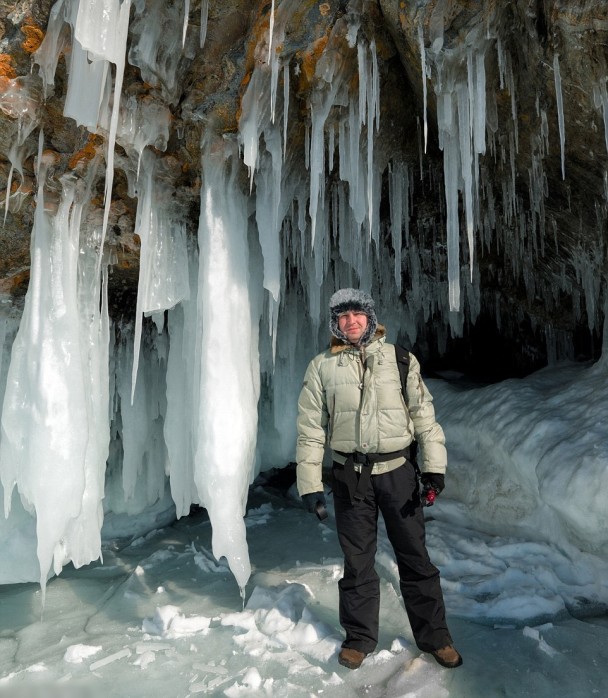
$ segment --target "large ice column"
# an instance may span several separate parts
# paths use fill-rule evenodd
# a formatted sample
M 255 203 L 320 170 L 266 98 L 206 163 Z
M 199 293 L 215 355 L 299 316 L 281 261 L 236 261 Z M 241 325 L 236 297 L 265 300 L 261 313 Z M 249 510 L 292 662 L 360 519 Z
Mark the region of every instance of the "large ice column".
M 10 511 L 13 488 L 17 487 L 25 508 L 36 516 L 37 550 L 43 589 L 52 566 L 56 574 L 70 558 L 79 566 L 100 556 L 101 503 L 108 433 L 107 374 L 107 303 L 103 300 L 100 311 L 100 285 L 88 277 L 92 248 L 80 256 L 80 245 L 87 246 L 90 240 L 79 236 L 83 203 L 89 199 L 90 191 L 79 192 L 74 181 L 65 178 L 62 200 L 54 218 L 44 210 L 44 186 L 47 158 L 40 147 L 38 200 L 32 234 L 31 276 L 21 323 L 13 346 L 2 415 L 2 439 L 0 443 L 0 474 L 4 490 L 6 516 Z M 102 264 L 95 258 L 92 263 L 98 268 Z
M 236 183 L 235 156 L 226 157 L 231 149 L 221 143 L 214 152 L 208 151 L 203 160 L 203 179 L 199 228 L 199 251 L 200 257 L 198 299 L 201 334 L 200 355 L 200 403 L 198 412 L 195 480 L 201 501 L 208 511 L 213 529 L 213 552 L 216 558 L 225 557 L 242 591 L 250 576 L 250 566 L 243 518 L 248 488 L 253 475 L 257 426 L 257 406 L 259 394 L 258 305 L 250 290 L 249 271 L 247 200 Z
M 104 254 L 100 246 L 101 226 L 96 222 L 81 223 L 83 214 L 92 194 L 88 186 L 84 191 L 81 183 L 80 195 L 72 210 L 70 224 L 76 231 L 81 230 L 78 263 L 78 312 L 80 320 L 80 337 L 81 365 L 85 386 L 85 400 L 88 434 L 84 462 L 84 491 L 82 495 L 82 508 L 78 517 L 69 522 L 65 539 L 71 543 L 66 548 L 66 553 L 76 567 L 87 564 L 100 555 L 100 533 L 103 521 L 103 506 L 105 474 L 110 442 L 109 405 L 109 318 L 107 287 L 108 283 L 107 263 L 101 262 L 102 274 L 97 273 L 100 267 L 100 255 Z M 92 184 L 93 171 L 88 181 Z
M 200 338 L 197 334 L 197 293 L 198 255 L 194 249 L 189 257 L 190 297 L 178 304 L 168 312 L 168 330 L 170 338 L 170 345 L 167 362 L 166 389 L 167 404 L 164 425 L 164 436 L 167 449 L 167 463 L 172 498 L 175 503 L 177 518 L 189 514 L 191 503 L 200 503 L 194 480 L 194 460 L 197 413 L 200 397 L 200 365 L 196 360 Z
M 13 490 L 10 513 L 8 517 L 0 515 L 0 557 L 5 563 L 0 566 L 0 584 L 10 584 L 36 581 L 41 577 L 36 551 L 36 519 L 24 509 L 17 493 Z M 8 315 L 0 317 L 0 404 L 4 402 L 4 398 L 13 342 L 18 332 L 21 314 L 5 308 Z M 2 484 L 0 482 L 0 495 L 4 497 Z M 6 563 L 10 560 L 11 564 Z

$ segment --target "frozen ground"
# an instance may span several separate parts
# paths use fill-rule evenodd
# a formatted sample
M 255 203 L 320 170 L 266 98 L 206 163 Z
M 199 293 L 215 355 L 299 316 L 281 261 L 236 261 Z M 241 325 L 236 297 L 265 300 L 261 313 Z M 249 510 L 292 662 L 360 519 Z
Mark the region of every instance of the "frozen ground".
M 384 532 L 380 530 L 377 565 L 382 581 L 381 634 L 378 649 L 354 673 L 338 665 L 336 655 L 342 638 L 337 615 L 337 582 L 341 574 L 341 558 L 331 514 L 325 523 L 304 511 L 292 487 L 267 473 L 250 490 L 246 523 L 252 573 L 243 598 L 225 561 L 217 562 L 211 553 L 211 526 L 204 509 L 141 537 L 120 534 L 134 525 L 106 517 L 103 562 L 76 569 L 69 566 L 48 584 L 45 612 L 41 617 L 41 594 L 38 584 L 0 585 L 0 698 L 70 696 L 77 698 L 186 698 L 197 695 L 290 698 L 314 696 L 386 698 L 587 698 L 608 695 L 608 506 L 605 494 L 608 484 L 606 364 L 591 365 L 566 365 L 541 371 L 527 378 L 473 389 L 459 380 L 429 382 L 445 430 L 450 458 L 446 490 L 428 513 L 427 539 L 432 558 L 441 571 L 450 627 L 465 664 L 456 670 L 444 670 L 414 647 L 399 595 L 396 569 Z M 3 572 L 22 558 L 13 544 L 12 553 L 2 558 Z M 8 540 L 21 541 L 15 530 Z
M 428 528 L 430 552 L 442 571 L 452 633 L 466 663 L 457 670 L 444 670 L 414 647 L 396 587 L 396 579 L 383 534 L 378 556 L 382 585 L 381 637 L 378 650 L 354 673 L 340 666 L 335 659 L 341 636 L 337 615 L 337 581 L 342 570 L 332 516 L 323 524 L 305 512 L 294 499 L 255 488 L 250 499 L 247 530 L 253 569 L 243 608 L 239 590 L 226 565 L 216 563 L 211 554 L 211 529 L 204 510 L 137 540 L 114 541 L 104 548 L 104 563 L 77 570 L 67 568 L 48 584 L 46 609 L 40 618 L 40 591 L 35 584 L 0 586 L 0 696 L 57 696 L 141 698 L 197 696 L 377 696 L 419 698 L 491 698 L 495 696 L 519 696 L 583 698 L 608 695 L 608 618 L 600 617 L 573 618 L 566 609 L 580 608 L 591 576 L 601 573 L 608 584 L 602 561 L 589 556 L 574 562 L 554 546 L 490 536 L 467 529 L 459 506 L 446 500 L 435 506 Z

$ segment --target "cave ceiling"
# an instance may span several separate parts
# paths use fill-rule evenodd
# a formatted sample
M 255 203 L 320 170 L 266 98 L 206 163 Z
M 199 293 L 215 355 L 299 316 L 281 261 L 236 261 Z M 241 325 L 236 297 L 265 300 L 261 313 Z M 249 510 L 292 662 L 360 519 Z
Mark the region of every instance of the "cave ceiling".
M 589 335 L 583 353 L 593 354 L 590 338 L 598 338 L 603 321 L 608 187 L 608 5 L 599 1 L 533 0 L 472 2 L 464 0 L 276 2 L 275 13 L 284 30 L 275 49 L 289 73 L 290 97 L 286 149 L 291 168 L 306 173 L 305 146 L 319 64 L 322 60 L 338 62 L 346 83 L 358 81 L 358 50 L 346 36 L 355 16 L 361 33 L 376 49 L 380 91 L 379 128 L 374 136 L 376 165 L 383 177 L 380 216 L 384 224 L 390 219 L 387 174 L 397 162 L 406 163 L 412 174 L 409 235 L 418 240 L 417 250 L 445 246 L 446 230 L 444 101 L 465 83 L 472 92 L 473 61 L 483 61 L 485 146 L 474 162 L 474 274 L 479 307 L 475 314 L 465 308 L 461 334 L 473 336 L 478 318 L 513 340 L 521 333 L 540 346 L 547 333 L 572 339 L 583 333 Z M 158 171 L 177 207 L 184 210 L 189 234 L 195 237 L 200 204 L 201 144 L 210 135 L 238 141 L 248 87 L 256 71 L 266 60 L 273 3 L 254 0 L 209 0 L 204 47 L 200 48 L 201 2 L 139 2 L 131 7 L 130 46 L 147 11 L 155 14 L 162 32 L 171 32 L 189 10 L 184 46 L 163 58 L 164 72 L 148 72 L 127 58 L 121 98 L 168 111 L 168 135 L 146 146 L 158 156 Z M 87 128 L 64 115 L 70 48 L 70 27 L 65 23 L 53 87 L 44 86 L 38 59 L 49 25 L 51 0 L 8 2 L 0 0 L 0 193 L 4 222 L 0 229 L 0 291 L 5 308 L 20 308 L 29 281 L 30 239 L 36 205 L 36 163 L 41 129 L 52 165 L 45 186 L 45 207 L 57 206 L 65 174 L 84 179 L 92 166 L 98 169 L 87 217 L 99 220 L 103 206 L 108 133 L 102 128 Z M 106 245 L 110 251 L 110 306 L 113 317 L 133 314 L 138 276 L 139 238 L 134 234 L 137 203 L 132 187 L 134 156 L 117 139 Z M 464 186 L 459 188 L 460 265 L 469 275 Z M 431 253 L 430 272 L 446 287 L 446 255 Z M 244 191 L 250 186 L 246 165 L 240 171 Z M 402 298 L 407 299 L 409 271 L 405 266 Z M 388 261 L 391 257 L 390 242 L 381 237 Z

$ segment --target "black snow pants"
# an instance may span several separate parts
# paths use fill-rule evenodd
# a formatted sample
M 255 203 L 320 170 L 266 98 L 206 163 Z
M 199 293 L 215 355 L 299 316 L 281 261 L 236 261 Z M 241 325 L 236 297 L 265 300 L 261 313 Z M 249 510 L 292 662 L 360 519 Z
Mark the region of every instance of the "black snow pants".
M 347 634 L 342 646 L 368 653 L 374 651 L 378 640 L 380 597 L 379 578 L 374 566 L 377 547 L 378 511 L 382 513 L 388 536 L 396 557 L 400 578 L 400 588 L 416 644 L 422 651 L 431 651 L 453 643 L 446 624 L 445 609 L 438 570 L 431 562 L 426 548 L 424 519 L 414 467 L 409 462 L 389 472 L 372 476 L 363 500 L 352 504 L 344 479 L 343 465 L 333 462 L 334 475 L 333 490 L 337 531 L 344 558 L 344 576 L 339 582 L 339 606 L 340 622 Z

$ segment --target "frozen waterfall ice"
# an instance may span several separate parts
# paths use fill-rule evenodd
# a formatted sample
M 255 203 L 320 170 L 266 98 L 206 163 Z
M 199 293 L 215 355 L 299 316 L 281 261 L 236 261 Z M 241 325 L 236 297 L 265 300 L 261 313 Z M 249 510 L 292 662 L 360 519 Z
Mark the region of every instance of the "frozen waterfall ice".
M 8 517 L 15 485 L 26 509 L 36 516 L 37 546 L 42 589 L 51 570 L 57 575 L 69 559 L 79 566 L 99 558 L 105 464 L 108 455 L 109 423 L 108 393 L 109 335 L 105 279 L 100 288 L 98 240 L 93 232 L 80 236 L 83 207 L 88 204 L 90 193 L 82 181 L 64 180 L 63 196 L 54 217 L 45 213 L 44 188 L 47 168 L 53 163 L 42 152 L 42 137 L 38 156 L 39 200 L 32 235 L 32 257 L 31 278 L 22 319 L 13 344 L 2 414 L 2 438 L 0 442 L 0 471 L 4 493 L 4 510 Z
M 296 0 L 275 0 L 254 17 L 256 44 L 249 47 L 235 121 L 224 133 L 204 111 L 181 103 L 181 82 L 188 67 L 214 48 L 208 34 L 219 20 L 208 0 L 200 2 L 200 32 L 193 40 L 191 2 L 166 3 L 159 0 L 58 0 L 51 9 L 46 35 L 33 59 L 39 75 L 5 79 L 1 107 L 12 118 L 5 214 L 20 201 L 18 192 L 10 193 L 12 177 L 22 176 L 28 136 L 39 127 L 46 100 L 63 101 L 63 116 L 73 121 L 92 155 L 79 161 L 60 182 L 50 182 L 52 154 L 39 151 L 29 290 L 19 324 L 13 314 L 0 318 L 3 401 L 0 470 L 7 518 L 0 523 L 0 550 L 9 550 L 9 532 L 36 530 L 35 567 L 30 550 L 17 580 L 45 580 L 70 560 L 78 567 L 100 557 L 100 527 L 113 516 L 188 516 L 192 505 L 206 507 L 213 525 L 213 555 L 226 559 L 241 589 L 251 575 L 244 515 L 248 487 L 258 470 L 287 464 L 294 457 L 295 401 L 306 362 L 327 340 L 325 307 L 336 287 L 357 285 L 373 293 L 393 338 L 413 345 L 432 323 L 439 352 L 481 314 L 479 257 L 499 250 L 508 261 L 505 278 L 521 284 L 530 302 L 541 296 L 554 309 L 571 282 L 563 272 L 549 286 L 535 275 L 535 260 L 553 240 L 557 223 L 545 206 L 549 144 L 559 140 L 563 178 L 566 167 L 562 57 L 553 60 L 557 129 L 553 128 L 548 106 L 538 101 L 528 180 L 516 181 L 515 161 L 519 152 L 518 82 L 501 25 L 489 21 L 453 42 L 441 0 L 412 27 L 420 71 L 414 75 L 423 106 L 407 125 L 422 119 L 413 154 L 399 146 L 405 99 L 392 105 L 382 90 L 387 78 L 386 38 L 378 37 L 362 3 L 351 1 L 304 53 L 294 50 L 292 28 L 304 6 Z M 139 246 L 138 290 L 130 318 L 108 318 L 107 270 L 129 224 L 134 247 Z M 593 247 L 568 251 L 579 288 L 573 302 L 579 320 L 585 313 L 590 331 L 598 330 L 602 314 L 597 302 L 604 249 L 602 239 Z M 186 164 L 165 152 L 172 138 L 197 157 L 196 214 L 182 185 Z M 176 124 L 177 104 L 204 122 L 202 142 L 193 142 L 185 121 Z M 134 217 L 113 209 L 112 192 L 115 171 L 133 207 Z M 608 100 L 605 78 L 593 93 L 594 107 L 602 112 L 608 150 Z M 441 217 L 426 217 L 417 209 L 421 190 L 440 201 Z M 561 359 L 559 332 L 547 327 L 548 356 Z M 140 74 L 142 91 L 121 89 L 126 70 Z M 491 158 L 500 168 L 502 180 L 494 188 L 484 163 Z M 562 528 L 579 537 L 582 525 L 571 512 Z M 67 81 L 54 79 L 61 56 L 66 58 Z M 430 100 L 436 100 L 437 128 L 431 122 Z M 428 153 L 433 148 L 443 152 L 435 167 Z M 333 9 L 326 3 L 314 10 L 322 18 Z
M 247 200 L 236 182 L 236 158 L 220 148 L 215 152 L 205 152 L 203 159 L 203 184 L 201 194 L 201 214 L 199 226 L 199 255 L 197 337 L 195 363 L 200 380 L 195 415 L 194 479 L 203 505 L 207 508 L 213 529 L 213 552 L 217 559 L 225 556 L 240 588 L 244 590 L 251 571 L 246 540 L 244 517 L 248 488 L 254 474 L 259 389 L 258 327 L 260 310 L 260 293 L 249 286 Z

